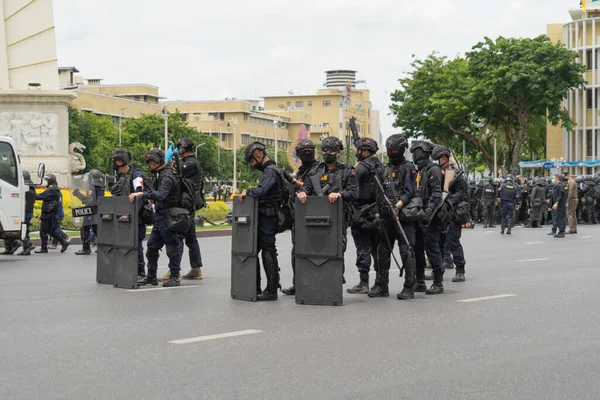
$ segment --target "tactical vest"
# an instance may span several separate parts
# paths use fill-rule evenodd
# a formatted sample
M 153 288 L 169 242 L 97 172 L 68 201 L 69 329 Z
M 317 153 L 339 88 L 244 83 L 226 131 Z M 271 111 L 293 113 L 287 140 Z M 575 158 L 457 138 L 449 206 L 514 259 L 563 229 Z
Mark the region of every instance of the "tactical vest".
M 363 166 L 368 172 L 366 176 L 363 180 L 359 182 L 359 194 L 358 199 L 360 204 L 368 204 L 373 203 L 376 199 L 377 193 L 377 189 L 376 184 L 374 178 L 374 174 L 376 174 L 382 169 L 382 165 L 377 158 L 370 157 L 366 160 L 360 162 L 359 164 Z M 370 163 L 371 158 L 373 160 Z
M 284 197 L 285 183 L 283 176 L 283 174 L 280 169 L 276 164 L 272 163 L 267 166 L 264 170 L 270 169 L 274 170 L 277 174 L 278 178 L 276 181 L 276 186 L 272 187 L 266 194 L 262 199 L 258 199 L 259 206 L 270 205 L 277 205 L 281 203 Z
M 159 208 L 168 209 L 182 206 L 181 205 L 181 182 L 180 177 L 175 174 L 168 166 L 159 171 L 158 176 L 156 182 L 156 189 L 158 190 L 163 179 L 168 176 L 172 178 L 175 183 L 171 189 L 166 199 L 162 201 L 157 201 L 157 207 Z
M 496 196 L 496 189 L 495 185 L 491 184 L 493 185 L 487 185 L 483 190 L 482 196 L 482 200 L 487 201 L 495 200 Z
M 425 204 L 429 194 L 428 183 L 428 179 L 429 165 L 427 167 L 419 171 L 416 178 L 417 196 L 422 199 L 424 204 Z
M 387 165 L 384 170 L 383 175 L 383 184 L 385 196 L 389 199 L 393 199 L 396 203 L 399 199 L 401 194 L 403 193 L 406 170 L 407 161 L 406 161 L 399 165 Z
M 596 196 L 596 183 L 593 181 L 585 181 L 585 197 L 588 198 L 595 198 Z
M 515 197 L 517 192 L 517 189 L 515 184 L 511 182 L 506 182 L 501 190 L 501 200 L 503 201 L 507 201 L 511 202 L 515 201 Z
M 540 200 L 544 201 L 546 198 L 546 186 L 542 184 L 536 184 L 536 189 L 535 193 L 534 200 Z
M 192 160 L 196 167 L 196 172 L 192 175 L 183 177 L 190 179 L 194 184 L 197 192 L 203 193 L 203 186 L 204 182 L 203 179 L 203 175 L 199 172 L 202 170 L 201 165 L 199 161 L 196 157 L 192 155 L 187 157 L 182 160 L 185 162 L 188 160 Z
M 344 187 L 344 182 L 346 182 L 350 174 L 351 169 L 339 163 L 335 171 L 327 171 L 325 164 L 321 164 L 316 172 L 311 176 L 309 178 L 317 195 L 322 195 L 326 196 L 334 192 L 341 192 Z

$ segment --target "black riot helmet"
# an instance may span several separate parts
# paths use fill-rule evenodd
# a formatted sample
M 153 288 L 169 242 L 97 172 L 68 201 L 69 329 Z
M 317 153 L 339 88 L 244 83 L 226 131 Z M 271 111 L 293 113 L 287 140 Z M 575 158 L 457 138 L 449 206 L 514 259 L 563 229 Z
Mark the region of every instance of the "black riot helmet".
M 405 151 L 408 146 L 408 142 L 406 138 L 403 134 L 392 134 L 386 141 L 386 151 L 391 163 L 395 164 L 404 160 L 404 155 Z
M 158 162 L 156 163 L 162 164 L 161 165 L 165 163 L 165 155 L 163 151 L 159 149 L 155 150 L 150 150 L 146 153 L 145 158 L 145 163 L 147 164 L 151 161 Z
M 250 162 L 253 157 L 254 153 L 256 150 L 260 150 L 266 153 L 266 148 L 264 144 L 260 142 L 253 142 L 246 147 L 244 151 L 244 158 L 246 162 L 250 163 Z
M 55 175 L 53 174 L 48 174 L 43 178 L 46 180 L 47 184 L 46 186 L 58 185 L 57 184 L 57 179 Z
M 116 149 L 118 150 L 114 150 L 111 154 L 111 159 L 113 163 L 113 164 L 117 161 L 121 161 L 126 165 L 131 161 L 132 157 L 131 153 L 123 149 Z
M 355 147 L 360 150 L 366 150 L 373 154 L 377 153 L 378 149 L 379 150 L 377 142 L 375 140 L 368 138 L 360 138 L 362 139 L 357 140 L 355 144 Z
M 418 149 L 419 149 L 426 153 L 431 154 L 432 151 L 434 146 L 433 144 L 427 141 L 421 140 L 416 140 L 415 142 L 414 140 L 410 148 L 410 152 L 413 153 Z
M 180 138 L 177 144 L 177 148 L 183 148 L 187 152 L 192 152 L 194 147 L 194 143 L 192 139 L 186 137 Z
M 513 175 L 512 174 L 508 174 L 505 179 L 507 180 L 505 181 L 513 181 L 514 179 Z
M 89 181 L 91 186 L 98 187 L 105 187 L 104 181 L 103 181 L 101 172 L 100 171 L 96 169 L 92 169 L 89 173 Z
M 332 137 L 326 137 L 321 141 L 321 145 L 323 152 L 335 152 L 340 151 L 344 148 L 342 143 L 338 138 Z
M 303 164 L 308 164 L 315 160 L 315 143 L 308 139 L 299 141 L 295 148 L 295 153 L 297 157 L 301 160 Z
M 439 160 L 440 158 L 446 156 L 449 160 L 451 154 L 449 149 L 445 147 L 437 145 L 435 146 L 434 146 L 432 151 L 431 154 L 431 158 L 434 160 Z

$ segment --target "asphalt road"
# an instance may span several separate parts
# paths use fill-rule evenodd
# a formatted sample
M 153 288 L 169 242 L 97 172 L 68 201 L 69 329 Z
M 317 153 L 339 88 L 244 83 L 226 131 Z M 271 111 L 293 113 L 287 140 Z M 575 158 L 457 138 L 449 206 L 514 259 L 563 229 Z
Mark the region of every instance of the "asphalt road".
M 598 250 L 600 227 L 579 226 L 579 234 L 557 239 L 546 235 L 547 229 L 515 229 L 513 236 L 500 236 L 498 228 L 487 230 L 480 228 L 464 231 L 463 241 L 468 263 L 465 283 L 450 283 L 454 271 L 446 271 L 445 294 L 437 296 L 418 295 L 412 301 L 397 301 L 394 294 L 401 290 L 402 280 L 393 272 L 390 298 L 370 299 L 363 295 L 345 295 L 343 307 L 296 306 L 294 298 L 282 295 L 277 302 L 253 303 L 232 300 L 229 296 L 230 238 L 201 238 L 205 279 L 195 283 L 185 282 L 181 288 L 129 291 L 95 283 L 95 258 L 74 256 L 75 246 L 65 254 L 0 257 L 0 399 L 481 399 L 600 399 L 600 326 Z M 289 263 L 290 239 L 288 234 L 278 237 L 283 287 L 292 283 Z M 348 287 L 357 283 L 352 240 L 346 255 Z M 209 336 L 235 332 L 238 336 Z M 180 344 L 169 342 L 197 338 Z

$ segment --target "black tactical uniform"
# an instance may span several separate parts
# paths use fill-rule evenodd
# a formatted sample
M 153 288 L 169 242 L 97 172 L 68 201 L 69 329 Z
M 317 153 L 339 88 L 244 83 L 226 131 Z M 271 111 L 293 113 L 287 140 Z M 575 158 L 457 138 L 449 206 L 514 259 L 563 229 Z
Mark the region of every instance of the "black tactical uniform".
M 56 228 L 58 221 L 58 212 L 60 197 L 60 190 L 59 190 L 56 178 L 53 174 L 49 174 L 44 177 L 46 184 L 46 190 L 40 194 L 36 194 L 35 200 L 43 200 L 42 208 L 40 232 L 41 244 L 41 249 L 35 251 L 35 253 L 48 253 L 48 235 L 52 235 L 62 245 L 61 249 L 61 253 L 66 251 L 70 242 L 56 232 Z
M 479 223 L 483 222 L 483 207 L 481 202 L 485 185 L 484 181 L 480 180 L 477 184 L 476 190 L 475 190 L 472 201 L 473 201 L 475 209 L 475 213 L 473 214 L 473 218 L 475 222 Z
M 258 186 L 247 190 L 246 195 L 256 198 L 258 202 L 258 250 L 261 254 L 263 266 L 267 280 L 267 288 L 260 293 L 260 266 L 257 259 L 257 300 L 274 300 L 278 299 L 277 290 L 280 286 L 280 279 L 276 245 L 276 236 L 278 229 L 278 210 L 283 199 L 284 187 L 285 182 L 279 169 L 274 162 L 267 157 L 264 144 L 257 141 L 247 146 L 244 152 L 245 160 L 250 163 L 254 162 L 253 167 L 262 172 Z
M 358 200 L 358 180 L 355 171 L 350 167 L 338 162 L 339 152 L 343 150 L 343 146 L 339 139 L 332 137 L 327 137 L 320 143 L 323 151 L 323 157 L 325 161 L 319 164 L 314 173 L 305 183 L 301 191 L 308 196 L 327 196 L 333 193 L 339 193 L 344 203 L 344 219 L 342 233 L 343 252 L 345 253 L 347 245 L 347 229 L 349 225 L 349 205 Z M 330 170 L 327 164 L 334 165 Z
M 406 137 L 401 134 L 394 134 L 387 139 L 386 145 L 389 162 L 378 176 L 386 193 L 378 193 L 377 207 L 381 218 L 377 256 L 376 280 L 375 285 L 368 292 L 368 297 L 384 297 L 389 296 L 388 286 L 389 282 L 390 258 L 396 241 L 398 241 L 402 262 L 405 273 L 404 289 L 396 296 L 401 300 L 414 298 L 414 289 L 416 269 L 415 255 L 413 249 L 415 242 L 415 229 L 414 222 L 401 221 L 401 226 L 408 240 L 407 244 L 398 228 L 391 210 L 386 205 L 383 195 L 396 207 L 400 200 L 403 206 L 408 204 L 416 195 L 416 170 L 413 164 L 405 159 L 404 154 L 408 144 Z
M 461 282 L 465 281 L 465 268 L 466 262 L 463 249 L 461 242 L 462 230 L 462 224 L 455 219 L 455 213 L 452 212 L 459 204 L 467 201 L 467 186 L 462 171 L 457 171 L 453 179 L 449 182 L 448 191 L 448 195 L 444 204 L 444 212 L 448 215 L 450 219 L 446 236 L 446 244 L 456 267 L 456 273 L 452 280 L 454 282 Z M 432 152 L 432 160 L 439 160 L 441 168 L 445 168 L 448 164 L 451 156 L 449 149 L 439 146 L 435 146 Z M 448 179 L 445 175 L 444 179 Z
M 500 234 L 505 234 L 505 229 L 507 227 L 506 234 L 511 235 L 514 211 L 515 211 L 515 204 L 520 204 L 519 190 L 513 180 L 512 175 L 507 175 L 506 182 L 501 187 L 498 193 L 498 197 L 500 200 L 502 217 Z
M 557 238 L 564 238 L 565 234 L 566 224 L 566 203 L 568 196 L 568 189 L 567 184 L 563 181 L 563 177 L 561 175 L 559 178 L 559 182 L 555 184 L 552 193 L 552 198 L 554 205 L 556 205 L 555 215 L 556 225 L 558 229 L 558 233 L 554 236 Z
M 424 291 L 428 294 L 438 294 L 443 293 L 443 278 L 444 270 L 442 264 L 442 255 L 439 247 L 440 235 L 444 227 L 436 214 L 442 204 L 443 175 L 439 166 L 435 165 L 429 158 L 434 146 L 430 143 L 422 141 L 415 141 L 410 150 L 420 173 L 417 179 L 417 195 L 422 198 L 425 209 L 425 218 L 420 225 L 416 225 L 416 240 L 414 249 L 416 261 L 416 280 L 415 291 L 420 292 Z M 426 264 L 425 251 L 433 270 L 434 278 L 433 285 L 427 290 L 425 283 L 425 270 Z
M 532 189 L 530 194 L 531 208 L 531 227 L 536 228 L 541 227 L 543 215 L 547 208 L 546 203 L 546 188 L 545 181 L 541 178 L 536 178 L 534 181 L 534 185 Z
M 592 176 L 586 176 L 584 182 L 583 195 L 585 204 L 585 208 L 587 216 L 587 224 L 596 224 L 597 222 L 595 214 L 596 190 L 596 184 L 594 181 Z
M 165 161 L 164 153 L 160 150 L 151 150 L 146 153 L 145 162 L 150 166 L 151 161 L 159 165 L 151 173 L 155 175 L 155 190 L 146 191 L 141 195 L 142 201 L 152 200 L 155 207 L 155 222 L 147 243 L 147 253 L 148 269 L 147 276 L 138 282 L 141 285 L 151 284 L 158 285 L 157 273 L 159 253 L 163 246 L 166 246 L 166 252 L 169 259 L 170 279 L 162 284 L 166 287 L 179 286 L 180 266 L 183 248 L 181 235 L 168 229 L 166 216 L 169 209 L 181 207 L 181 180 Z M 130 199 L 135 195 L 140 195 L 140 193 L 130 194 Z
M 351 233 L 355 244 L 357 256 L 356 263 L 361 282 L 352 288 L 347 289 L 347 293 L 360 294 L 366 294 L 369 288 L 369 274 L 372 258 L 375 272 L 377 269 L 377 248 L 378 244 L 377 227 L 375 221 L 375 209 L 377 194 L 375 175 L 382 176 L 383 165 L 375 155 L 378 150 L 378 145 L 373 139 L 363 138 L 355 142 L 356 150 L 356 157 L 359 162 L 355 169 L 359 185 L 358 201 L 352 207 L 352 220 Z M 363 157 L 363 150 L 369 153 L 368 157 Z
M 482 188 L 481 198 L 481 202 L 483 218 L 484 228 L 490 228 L 494 227 L 495 212 L 497 193 L 497 187 L 494 182 L 494 180 L 490 178 L 488 184 Z
M 177 144 L 180 154 L 190 154 L 182 158 L 181 175 L 185 178 L 190 179 L 194 184 L 198 199 L 203 199 L 203 186 L 204 182 L 203 175 L 203 170 L 198 159 L 193 154 L 194 144 L 192 140 L 188 138 L 181 138 Z M 182 277 L 182 279 L 197 280 L 203 279 L 201 271 L 202 263 L 201 253 L 197 237 L 195 224 L 191 224 L 189 229 L 184 236 L 184 241 L 189 250 L 189 256 L 191 268 L 190 272 Z M 204 204 L 197 204 L 200 209 Z
M 315 145 L 310 139 L 300 140 L 295 149 L 296 155 L 300 160 L 302 164 L 298 169 L 296 176 L 296 180 L 292 182 L 294 184 L 296 193 L 301 189 L 304 183 L 316 170 L 319 163 L 315 158 Z M 292 241 L 291 260 L 293 274 L 295 277 L 295 222 L 291 230 Z M 295 295 L 295 282 L 293 277 L 293 283 L 291 287 L 282 289 L 282 292 L 287 295 Z
M 131 161 L 131 153 L 122 149 L 117 149 L 111 153 L 111 157 L 115 174 L 115 184 L 110 188 L 111 196 L 128 196 L 132 193 L 143 192 L 145 187 L 144 175 L 142 171 L 135 167 L 128 165 Z M 139 210 L 138 227 L 138 277 L 140 281 L 145 275 L 145 263 L 143 242 L 146 235 L 146 226 L 142 218 L 144 205 L 141 199 L 137 199 L 137 205 Z M 147 209 L 145 212 L 149 213 L 152 211 Z
M 1 254 L 6 255 L 12 255 L 17 251 L 19 247 L 23 246 L 23 250 L 17 255 L 26 256 L 31 255 L 31 250 L 36 249 L 29 236 L 30 234 L 30 222 L 33 217 L 35 198 L 36 194 L 35 189 L 36 185 L 31 181 L 31 177 L 29 171 L 23 171 L 24 183 L 28 188 L 28 190 L 25 194 L 25 218 L 24 223 L 26 226 L 26 234 L 22 241 L 15 239 L 10 239 L 12 240 L 5 239 L 5 251 Z

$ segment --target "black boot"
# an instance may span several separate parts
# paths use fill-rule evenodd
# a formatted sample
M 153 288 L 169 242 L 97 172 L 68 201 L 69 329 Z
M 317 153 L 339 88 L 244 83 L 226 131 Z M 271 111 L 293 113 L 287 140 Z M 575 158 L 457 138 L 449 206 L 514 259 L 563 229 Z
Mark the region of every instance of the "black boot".
M 457 272 L 455 276 L 452 278 L 452 282 L 463 282 L 465 281 L 465 277 L 464 272 Z
M 277 300 L 278 298 L 277 291 L 280 287 L 279 278 L 279 269 L 277 260 L 275 252 L 262 250 L 262 256 L 263 266 L 267 279 L 267 288 L 261 293 L 257 295 L 257 301 Z
M 360 281 L 358 284 L 351 288 L 347 289 L 347 292 L 351 294 L 366 294 L 369 290 L 369 275 L 368 273 L 366 274 L 360 274 Z
M 38 250 L 33 251 L 35 252 L 33 253 L 48 253 L 48 249 L 46 248 L 42 248 Z
M 389 280 L 389 271 L 381 269 L 381 265 L 378 270 L 375 284 L 371 289 L 366 292 L 369 297 L 389 297 L 389 290 L 388 286 Z
M 295 295 L 295 285 L 293 285 L 288 288 L 286 288 L 282 289 L 282 293 L 286 294 L 287 295 Z
M 31 251 L 35 249 L 36 248 L 34 245 L 30 245 L 30 246 L 25 248 L 24 250 L 17 254 L 20 256 L 29 256 L 31 255 Z
M 432 295 L 439 294 L 443 293 L 444 291 L 443 283 L 441 282 L 438 283 L 434 282 L 431 286 L 431 287 L 426 290 L 426 294 L 428 295 Z
M 414 287 L 413 286 L 414 292 L 426 292 L 427 288 L 425 281 L 416 281 Z
M 164 282 L 163 282 L 162 286 L 165 287 L 175 287 L 180 286 L 180 280 L 179 276 L 174 276 L 174 274 L 171 270 L 171 274 L 168 280 Z
M 71 240 L 70 236 L 69 238 L 63 241 L 61 249 L 61 253 L 64 253 L 66 251 L 70 244 Z
M 152 276 L 149 275 L 145 276 L 140 280 L 138 280 L 138 285 L 141 286 L 149 285 L 156 286 L 158 285 L 158 280 L 156 276 Z
M 410 287 L 404 286 L 403 290 L 399 293 L 397 295 L 397 299 L 401 300 L 405 300 L 414 298 L 414 291 L 413 287 Z
M 75 255 L 89 255 L 91 254 L 91 250 L 89 249 L 84 249 L 86 248 L 79 250 L 76 253 L 75 251 Z

